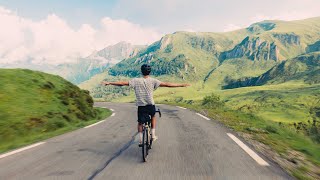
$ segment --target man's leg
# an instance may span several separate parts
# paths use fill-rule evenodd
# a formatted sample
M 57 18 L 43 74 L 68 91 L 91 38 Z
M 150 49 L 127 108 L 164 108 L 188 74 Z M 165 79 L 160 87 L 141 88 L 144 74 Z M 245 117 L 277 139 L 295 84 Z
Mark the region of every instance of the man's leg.
M 142 144 L 143 135 L 142 132 L 143 128 L 142 123 L 141 125 L 138 121 L 138 128 L 139 140 L 139 144 Z
M 152 129 L 155 129 L 156 125 L 156 116 L 153 116 L 151 120 L 151 125 Z
M 151 120 L 151 131 L 153 140 L 156 140 L 157 138 L 156 134 L 155 133 L 156 122 L 156 118 L 154 115 Z

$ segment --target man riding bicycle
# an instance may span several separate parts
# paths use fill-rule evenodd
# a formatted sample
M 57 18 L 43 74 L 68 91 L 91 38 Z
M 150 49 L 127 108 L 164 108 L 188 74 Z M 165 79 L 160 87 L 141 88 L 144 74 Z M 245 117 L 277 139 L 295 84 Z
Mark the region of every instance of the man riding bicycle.
M 162 87 L 184 87 L 191 86 L 188 84 L 179 84 L 166 82 L 162 82 L 156 79 L 150 77 L 151 70 L 151 66 L 147 64 L 145 64 L 141 66 L 141 72 L 143 76 L 142 78 L 134 78 L 128 81 L 110 82 L 103 81 L 102 84 L 104 85 L 127 86 L 128 86 L 134 89 L 136 98 L 136 104 L 138 107 L 138 130 L 140 142 L 139 140 L 139 146 L 141 146 L 142 142 L 142 131 L 143 127 L 142 125 L 145 121 L 145 115 L 150 115 L 151 117 L 151 127 L 152 139 L 154 142 L 157 138 L 156 134 L 155 136 L 156 119 L 155 115 L 156 111 L 155 105 L 153 97 L 153 91 L 157 89 L 159 86 Z

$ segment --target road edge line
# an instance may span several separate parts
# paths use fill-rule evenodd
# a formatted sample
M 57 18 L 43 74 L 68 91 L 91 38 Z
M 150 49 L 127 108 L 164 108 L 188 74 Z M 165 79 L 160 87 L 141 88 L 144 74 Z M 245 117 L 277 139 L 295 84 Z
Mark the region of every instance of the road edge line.
M 106 121 L 106 118 L 105 120 L 101 120 L 101 121 L 95 123 L 85 127 L 83 128 L 89 128 L 97 125 L 101 123 Z M 109 117 L 111 117 L 115 116 L 115 113 L 111 113 L 113 114 Z
M 177 108 L 184 109 L 184 110 L 188 108 L 186 108 L 178 106 L 176 106 Z
M 19 149 L 13 150 L 13 151 L 2 154 L 0 154 L 0 159 L 16 154 L 29 149 L 39 146 L 46 143 L 47 142 L 40 142 L 33 144 Z
M 211 121 L 211 119 L 199 113 L 196 113 L 196 114 L 209 121 L 210 119 Z
M 270 166 L 269 163 L 268 163 L 264 160 L 257 154 L 246 145 L 240 140 L 237 137 L 230 133 L 227 133 L 228 136 L 237 144 L 252 158 L 260 165 L 263 166 Z
M 83 128 L 89 128 L 99 124 L 107 120 L 103 120 L 98 122 L 85 127 Z

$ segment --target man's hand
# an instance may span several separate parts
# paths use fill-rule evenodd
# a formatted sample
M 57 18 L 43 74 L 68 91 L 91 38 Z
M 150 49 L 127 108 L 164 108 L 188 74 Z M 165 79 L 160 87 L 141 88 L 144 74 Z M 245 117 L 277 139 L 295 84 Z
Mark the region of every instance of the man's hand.
M 129 82 L 127 81 L 112 82 L 102 81 L 101 84 L 106 86 L 107 85 L 122 86 L 129 86 Z
M 183 87 L 191 86 L 192 85 L 185 83 L 187 84 L 182 84 Z
M 167 87 L 171 88 L 180 87 L 186 87 L 191 85 L 186 83 L 182 84 L 179 84 L 167 82 L 161 82 L 160 87 Z
M 101 85 L 107 86 L 105 85 L 110 85 L 110 82 L 104 81 L 103 82 L 102 80 Z

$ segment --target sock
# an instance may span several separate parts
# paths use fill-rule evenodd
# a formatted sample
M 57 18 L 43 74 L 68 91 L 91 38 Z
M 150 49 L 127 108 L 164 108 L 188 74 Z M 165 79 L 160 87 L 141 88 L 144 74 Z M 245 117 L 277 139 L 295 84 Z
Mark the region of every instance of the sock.
M 155 129 L 151 129 L 152 136 L 156 136 L 155 133 Z
M 139 143 L 142 143 L 143 137 L 143 133 L 141 132 L 139 132 Z

